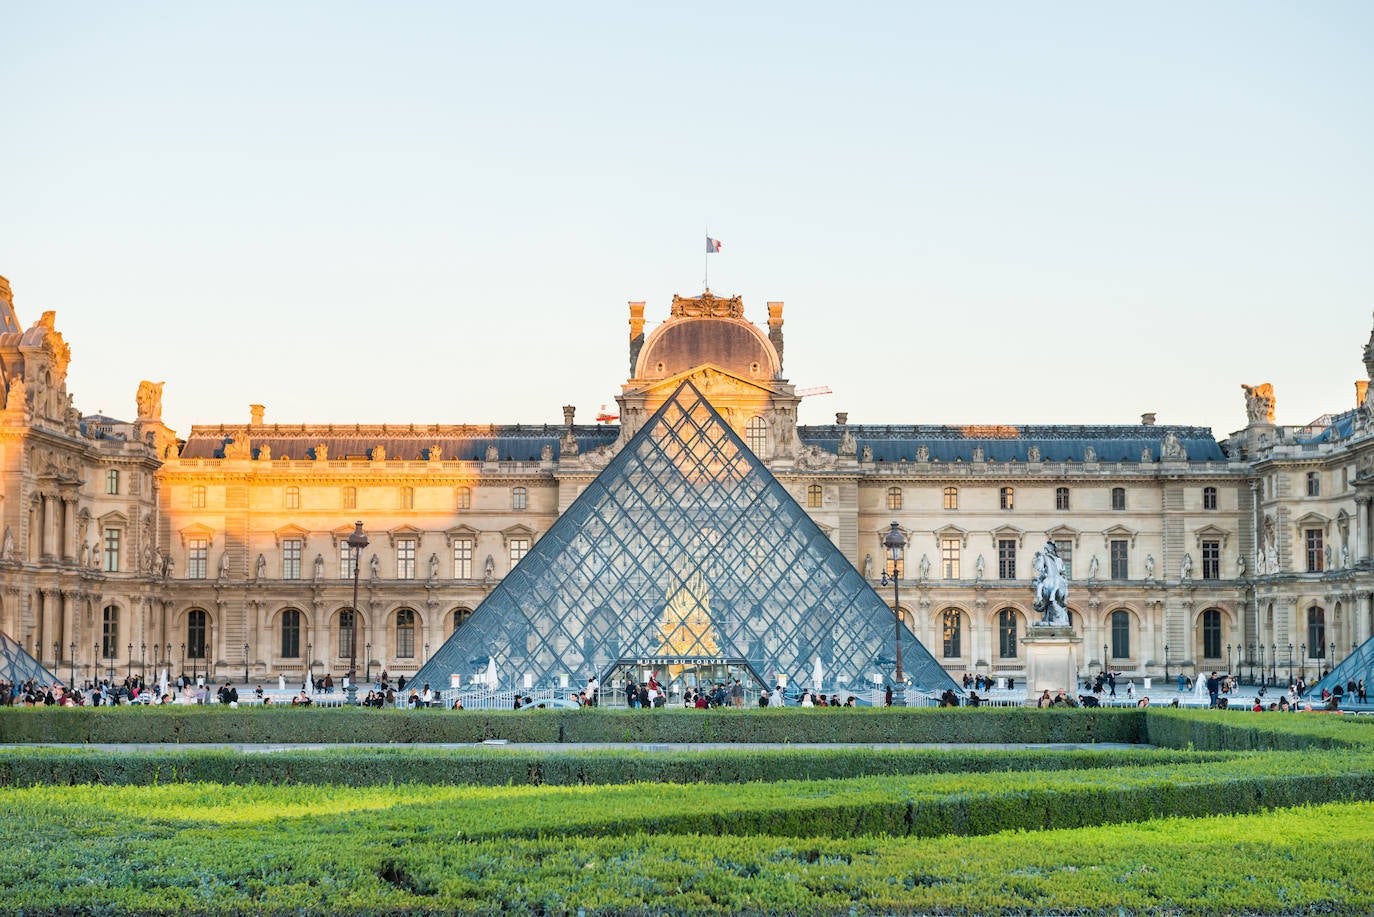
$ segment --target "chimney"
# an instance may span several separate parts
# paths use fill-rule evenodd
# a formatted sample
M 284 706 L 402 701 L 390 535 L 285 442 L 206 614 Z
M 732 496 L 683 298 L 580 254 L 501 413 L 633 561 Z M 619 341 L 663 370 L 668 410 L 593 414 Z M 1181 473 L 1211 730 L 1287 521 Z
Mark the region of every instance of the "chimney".
M 1355 382 L 1356 394 L 1356 407 L 1361 407 L 1365 404 L 1370 383 L 1369 380 L 1360 380 Z
M 263 425 L 264 421 L 264 417 L 265 407 L 260 404 L 250 404 L 250 425 L 255 426 Z
M 570 427 L 574 424 L 575 406 L 571 405 L 564 405 L 562 409 L 564 420 L 564 425 Z
M 645 301 L 632 301 L 628 302 L 629 310 L 629 323 L 630 327 L 629 338 L 629 378 L 635 378 L 637 360 L 644 341 L 644 319 Z
M 837 425 L 842 426 L 846 425 L 848 416 L 847 412 L 837 412 L 835 416 Z
M 767 303 L 768 313 L 769 338 L 778 356 L 780 374 L 782 369 L 783 353 L 783 315 L 784 301 L 771 301 Z
M 1156 419 L 1156 412 L 1149 412 L 1141 414 L 1141 424 L 1145 426 L 1151 426 L 1155 425 Z

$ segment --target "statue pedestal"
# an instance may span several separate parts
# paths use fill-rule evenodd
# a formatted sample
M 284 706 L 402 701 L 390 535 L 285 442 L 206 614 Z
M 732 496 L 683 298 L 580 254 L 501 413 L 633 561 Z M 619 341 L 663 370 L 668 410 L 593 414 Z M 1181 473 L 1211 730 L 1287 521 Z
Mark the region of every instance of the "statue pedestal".
M 1075 697 L 1078 686 L 1074 648 L 1083 641 L 1069 626 L 1032 625 L 1027 636 L 1022 641 L 1027 660 L 1026 697 L 1028 703 L 1034 704 L 1046 689 L 1053 696 L 1062 689 L 1069 697 Z

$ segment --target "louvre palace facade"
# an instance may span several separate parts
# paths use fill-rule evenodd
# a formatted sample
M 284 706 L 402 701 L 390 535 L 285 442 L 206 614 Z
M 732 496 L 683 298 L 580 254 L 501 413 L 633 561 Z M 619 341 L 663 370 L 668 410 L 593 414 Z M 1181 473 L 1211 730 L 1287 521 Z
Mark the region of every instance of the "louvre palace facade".
M 797 425 L 801 396 L 784 375 L 783 303 L 767 303 L 764 324 L 750 322 L 739 297 L 674 297 L 667 318 L 646 334 L 646 302 L 629 303 L 628 376 L 619 394 L 619 423 L 577 423 L 572 406 L 558 425 L 276 425 L 254 404 L 243 421 L 195 425 L 182 437 L 161 422 L 162 382 L 139 385 L 132 420 L 82 414 L 65 388 L 70 351 L 50 311 L 23 328 L 7 281 L 0 279 L 0 362 L 4 387 L 0 429 L 0 628 L 65 680 L 169 668 L 237 681 L 345 672 L 355 638 L 359 671 L 413 674 L 438 651 L 664 404 L 689 382 L 889 607 L 881 540 L 895 520 L 908 540 L 900 582 L 901 615 L 912 633 L 947 672 L 1024 676 L 1023 638 L 1032 622 L 1031 555 L 1049 538 L 1066 562 L 1072 625 L 1081 637 L 1079 666 L 1150 675 L 1206 669 L 1312 675 L 1349 655 L 1374 627 L 1374 402 L 1365 404 L 1368 379 L 1356 381 L 1353 404 L 1302 427 L 1277 424 L 1274 391 L 1261 383 L 1236 394 L 1245 427 L 1221 441 L 1207 428 L 1141 422 L 1107 426 L 915 425 Z M 346 541 L 360 519 L 371 542 L 360 558 L 357 618 L 351 610 L 355 570 Z M 1373 336 L 1364 351 L 1366 376 L 1374 374 Z

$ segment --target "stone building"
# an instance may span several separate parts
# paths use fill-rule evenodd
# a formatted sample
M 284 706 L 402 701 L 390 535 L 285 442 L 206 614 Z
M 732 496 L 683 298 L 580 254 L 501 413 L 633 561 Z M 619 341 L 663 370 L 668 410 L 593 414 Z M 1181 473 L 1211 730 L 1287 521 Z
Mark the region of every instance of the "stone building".
M 134 422 L 78 413 L 64 389 L 69 352 L 50 312 L 21 332 L 7 282 L 0 281 L 0 363 L 4 387 L 0 628 L 66 678 L 165 666 L 238 679 L 345 672 L 355 632 L 359 670 L 413 673 L 450 636 L 683 380 L 690 380 L 885 599 L 881 538 L 895 520 L 909 539 L 901 584 L 901 610 L 913 633 L 951 673 L 1024 674 L 1021 640 L 1032 620 L 1031 555 L 1049 537 L 1068 561 L 1072 624 L 1082 636 L 1080 666 L 1143 674 L 1220 669 L 1287 677 L 1289 664 L 1311 676 L 1369 637 L 1374 613 L 1371 500 L 1374 494 L 1374 419 L 1357 382 L 1355 407 L 1298 427 L 1277 425 L 1272 387 L 1246 388 L 1247 426 L 1222 441 L 1205 428 L 1141 422 L 1117 426 L 861 425 L 797 425 L 799 394 L 784 376 L 783 303 L 768 303 L 766 328 L 748 321 L 739 297 L 674 297 L 668 319 L 645 334 L 645 302 L 629 303 L 629 376 L 619 393 L 619 424 L 577 424 L 571 406 L 557 425 L 279 425 L 254 404 L 246 422 L 193 426 L 183 441 L 161 423 L 161 383 L 140 385 Z M 345 542 L 359 519 L 372 541 L 360 559 L 357 629 L 351 612 L 355 568 Z M 1374 374 L 1374 336 L 1365 367 Z

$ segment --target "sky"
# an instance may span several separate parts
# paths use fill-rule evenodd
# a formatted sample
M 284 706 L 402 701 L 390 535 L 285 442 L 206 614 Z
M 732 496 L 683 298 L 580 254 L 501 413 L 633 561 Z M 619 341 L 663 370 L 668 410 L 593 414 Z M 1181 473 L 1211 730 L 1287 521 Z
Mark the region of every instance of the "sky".
M 1134 423 L 1148 410 L 1163 422 L 1208 425 L 1221 437 L 1245 424 L 1242 384 L 1274 383 L 1279 423 L 1298 424 L 1352 406 L 1374 308 L 1374 53 L 1374 5 L 1366 2 L 737 4 L 349 2 L 0 3 L 0 264 L 25 327 L 51 309 L 74 354 L 68 382 L 80 410 L 132 419 L 138 380 L 164 381 L 164 419 L 184 436 L 193 424 L 246 423 L 249 403 L 266 404 L 268 423 L 559 423 L 566 403 L 587 423 L 628 377 L 626 302 L 645 299 L 651 323 L 666 318 L 672 295 L 701 292 L 707 232 L 724 243 L 708 260 L 713 293 L 744 296 L 747 317 L 764 324 L 767 300 L 785 301 L 785 374 L 794 384 L 834 389 L 805 400 L 800 422 L 907 423 Z

